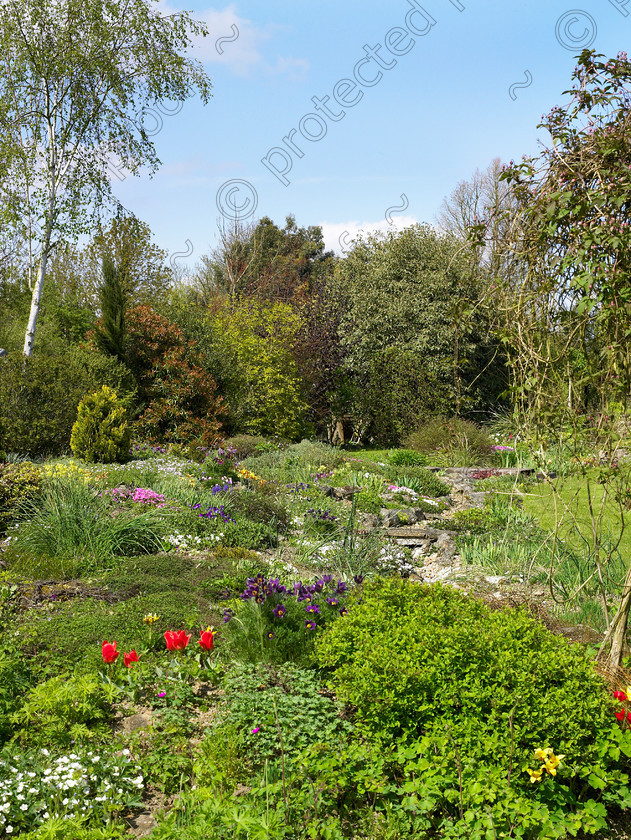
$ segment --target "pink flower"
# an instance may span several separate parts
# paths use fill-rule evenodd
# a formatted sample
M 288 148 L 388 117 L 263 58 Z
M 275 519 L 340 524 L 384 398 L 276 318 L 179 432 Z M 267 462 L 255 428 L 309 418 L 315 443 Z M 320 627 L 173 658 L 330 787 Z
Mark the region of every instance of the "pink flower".
M 254 727 L 252 730 L 252 734 L 257 734 L 260 730 L 260 728 L 258 727 Z

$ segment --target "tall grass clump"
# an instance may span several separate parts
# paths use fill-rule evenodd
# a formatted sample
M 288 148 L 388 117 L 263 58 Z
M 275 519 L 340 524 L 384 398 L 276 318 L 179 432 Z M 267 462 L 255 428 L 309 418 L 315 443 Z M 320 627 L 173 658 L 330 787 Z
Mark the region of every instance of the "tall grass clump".
M 28 502 L 24 509 L 24 518 L 12 534 L 8 550 L 4 554 L 15 571 L 35 576 L 52 576 L 66 578 L 110 564 L 113 558 L 122 556 L 155 553 L 160 550 L 164 527 L 163 516 L 156 510 L 139 512 L 116 510 L 108 499 L 99 495 L 91 488 L 79 483 L 54 479 L 48 483 L 37 502 Z

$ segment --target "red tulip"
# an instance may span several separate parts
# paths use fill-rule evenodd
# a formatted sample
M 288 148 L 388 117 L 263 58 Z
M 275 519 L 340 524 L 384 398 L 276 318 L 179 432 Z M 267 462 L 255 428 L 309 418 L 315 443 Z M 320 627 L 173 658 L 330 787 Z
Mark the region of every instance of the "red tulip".
M 103 661 L 107 664 L 112 664 L 118 657 L 120 652 L 118 652 L 116 648 L 117 644 L 115 640 L 112 644 L 104 640 L 102 647 L 102 651 Z
M 208 629 L 208 630 L 202 632 L 198 644 L 205 650 L 209 652 L 213 650 L 214 638 L 212 630 Z
M 613 692 L 613 694 L 614 698 L 619 700 L 621 701 L 625 701 L 628 699 L 627 694 L 623 691 L 618 690 Z
M 187 635 L 184 630 L 179 631 L 166 631 L 164 635 L 166 643 L 167 650 L 184 650 L 187 646 L 191 637 L 190 633 Z
M 135 650 L 133 650 L 128 653 L 124 653 L 124 663 L 125 667 L 129 668 L 132 663 L 140 661 L 139 660 L 138 656 Z
M 615 713 L 615 715 L 618 720 L 619 721 L 623 721 L 625 717 L 625 712 L 626 711 L 622 710 L 620 711 Z

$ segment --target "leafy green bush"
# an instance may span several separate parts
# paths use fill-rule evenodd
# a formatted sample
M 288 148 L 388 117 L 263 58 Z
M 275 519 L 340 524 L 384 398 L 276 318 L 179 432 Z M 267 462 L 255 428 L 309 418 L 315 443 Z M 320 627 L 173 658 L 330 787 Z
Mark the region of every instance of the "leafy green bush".
M 277 450 L 251 456 L 244 461 L 243 466 L 266 479 L 284 482 L 291 482 L 309 480 L 312 473 L 329 472 L 340 466 L 344 463 L 344 455 L 340 450 L 322 443 L 304 440 L 299 443 L 291 445 L 284 450 Z
M 331 682 L 339 699 L 356 707 L 356 720 L 369 734 L 388 743 L 399 738 L 408 760 L 419 756 L 415 782 L 405 787 L 434 827 L 454 826 L 452 837 L 465 837 L 465 825 L 495 802 L 508 802 L 498 824 L 503 828 L 521 814 L 512 808 L 528 813 L 528 838 L 564 836 L 550 833 L 554 818 L 565 813 L 564 831 L 584 808 L 589 826 L 590 800 L 601 799 L 608 804 L 629 801 L 628 777 L 631 735 L 617 727 L 608 693 L 583 650 L 554 635 L 522 611 L 491 611 L 486 605 L 446 586 L 427 587 L 394 578 L 372 581 L 365 585 L 360 603 L 352 604 L 346 619 L 329 627 L 317 646 L 320 664 L 331 670 Z M 532 782 L 527 768 L 540 767 L 533 751 L 549 747 L 564 757 L 557 776 L 544 774 L 543 782 Z M 464 813 L 473 808 L 470 819 Z
M 14 738 L 22 746 L 40 746 L 67 747 L 76 742 L 102 739 L 110 734 L 110 728 L 107 723 L 112 714 L 104 695 L 100 681 L 92 676 L 69 676 L 63 673 L 33 687 L 27 694 L 21 707 L 12 715 L 11 720 L 16 730 Z
M 469 421 L 456 417 L 449 418 L 439 417 L 431 420 L 409 435 L 405 444 L 410 448 L 430 455 L 436 452 L 447 454 L 458 452 L 465 453 L 472 457 L 489 458 L 494 442 L 486 431 Z
M 396 449 L 390 451 L 388 454 L 388 462 L 395 466 L 426 466 L 428 462 L 427 457 L 421 452 L 411 449 Z
M 251 521 L 275 526 L 282 531 L 286 530 L 289 524 L 290 514 L 282 498 L 277 495 L 277 489 L 268 483 L 259 485 L 252 489 L 242 487 L 236 492 L 231 493 L 226 500 L 227 508 L 232 514 L 244 516 Z
M 132 394 L 134 389 L 132 378 L 126 368 L 112 357 L 105 357 L 101 353 L 75 348 L 54 356 L 36 355 L 26 359 L 21 355 L 3 360 L 0 366 L 0 437 L 3 449 L 10 452 L 28 453 L 33 457 L 52 454 L 57 455 L 68 451 L 72 427 L 76 419 L 77 406 L 84 396 L 106 384 L 124 396 Z
M 13 464 L 0 464 L 0 533 L 6 530 L 9 524 L 20 515 L 27 504 L 34 501 L 38 496 L 41 490 L 42 478 L 40 469 L 30 462 Z
M 88 395 L 79 403 L 77 419 L 72 429 L 70 445 L 74 456 L 87 462 L 112 463 L 127 460 L 131 441 L 131 430 L 127 421 L 127 409 L 112 389 L 104 385 L 101 390 Z

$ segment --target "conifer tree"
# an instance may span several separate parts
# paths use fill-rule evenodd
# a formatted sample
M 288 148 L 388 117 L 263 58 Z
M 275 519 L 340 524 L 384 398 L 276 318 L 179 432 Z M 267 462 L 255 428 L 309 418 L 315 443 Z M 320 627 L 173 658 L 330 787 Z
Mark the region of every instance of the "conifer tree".
M 126 305 L 121 268 L 116 266 L 112 258 L 108 255 L 103 258 L 102 265 L 103 281 L 99 291 L 101 310 L 101 324 L 97 331 L 96 339 L 99 349 L 106 354 L 115 356 L 124 363 L 125 358 L 126 332 L 126 322 L 125 317 Z

